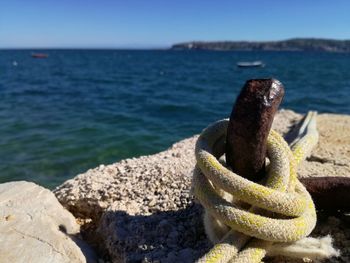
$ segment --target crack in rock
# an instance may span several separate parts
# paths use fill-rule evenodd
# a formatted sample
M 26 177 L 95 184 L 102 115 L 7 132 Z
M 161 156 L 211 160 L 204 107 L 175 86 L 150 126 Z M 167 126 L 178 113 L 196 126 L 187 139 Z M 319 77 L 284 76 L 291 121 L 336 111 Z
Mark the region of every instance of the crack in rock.
M 312 162 L 318 162 L 322 164 L 328 163 L 333 165 L 340 166 L 346 166 L 347 168 L 348 164 L 344 163 L 338 162 L 335 160 L 330 159 L 317 156 L 313 155 L 312 155 L 306 159 L 307 161 Z
M 13 230 L 17 233 L 26 237 L 34 239 L 45 244 L 46 244 L 51 247 L 53 251 L 61 255 L 65 258 L 67 256 L 65 255 L 61 252 L 56 249 L 53 245 L 46 241 L 40 238 L 26 233 L 14 228 L 10 228 Z

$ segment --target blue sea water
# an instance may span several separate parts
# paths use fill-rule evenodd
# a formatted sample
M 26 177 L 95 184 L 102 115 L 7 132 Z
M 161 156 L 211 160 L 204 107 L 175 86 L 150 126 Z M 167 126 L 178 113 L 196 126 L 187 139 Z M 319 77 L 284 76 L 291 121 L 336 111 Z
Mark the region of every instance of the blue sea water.
M 285 85 L 286 93 L 282 107 L 304 112 L 311 109 L 326 112 L 350 114 L 350 54 L 290 52 L 233 52 L 183 51 L 59 50 L 40 51 L 50 55 L 45 59 L 33 59 L 30 55 L 32 50 L 0 50 L 0 182 L 15 180 L 30 180 L 51 188 L 76 175 L 100 164 L 109 164 L 125 158 L 155 153 L 165 149 L 176 141 L 198 133 L 211 122 L 229 116 L 234 101 L 240 89 L 247 79 L 273 77 L 278 79 Z M 266 64 L 265 68 L 240 69 L 235 66 L 237 61 L 263 60 Z

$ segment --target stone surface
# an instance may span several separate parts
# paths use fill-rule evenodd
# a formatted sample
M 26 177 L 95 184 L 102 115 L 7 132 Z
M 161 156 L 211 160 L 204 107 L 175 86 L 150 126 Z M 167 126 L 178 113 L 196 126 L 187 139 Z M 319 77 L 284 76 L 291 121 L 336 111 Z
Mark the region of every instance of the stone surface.
M 97 234 L 101 237 L 103 243 L 114 263 L 115 262 L 181 262 L 188 263 L 193 262 L 207 251 L 210 245 L 206 238 L 202 222 L 202 208 L 197 204 L 193 203 L 183 209 L 163 211 L 148 215 L 131 215 L 126 211 L 122 211 L 113 204 L 103 215 L 97 230 Z
M 51 263 L 75 262 L 79 263 L 88 262 L 82 251 L 89 257 L 89 262 L 94 262 L 94 255 L 84 243 L 78 239 L 79 227 L 72 214 L 62 207 L 51 191 L 32 183 L 22 181 L 0 184 L 0 262 L 23 263 L 33 262 L 40 263 L 53 262 Z
M 189 201 L 190 196 L 191 174 L 194 168 L 195 160 L 193 151 L 197 136 L 195 136 L 173 145 L 169 150 L 153 155 L 123 160 L 117 163 L 106 166 L 102 165 L 94 169 L 89 170 L 66 182 L 54 190 L 54 192 L 61 203 L 77 217 L 97 219 L 112 204 L 117 201 L 115 205 L 119 210 L 127 211 L 132 214 L 138 214 L 149 215 L 155 211 L 164 210 L 171 210 L 185 208 Z
M 325 114 L 320 114 L 317 120 L 317 124 L 319 128 L 320 138 L 320 142 L 306 162 L 302 163 L 299 170 L 299 176 L 304 177 L 329 176 L 350 176 L 350 117 L 347 115 Z
M 168 150 L 154 155 L 124 160 L 117 163 L 92 169 L 66 182 L 54 190 L 60 202 L 75 215 L 84 219 L 91 217 L 92 221 L 87 230 L 94 238 L 89 240 L 99 244 L 102 252 L 106 253 L 113 262 L 125 261 L 130 262 L 192 262 L 208 250 L 211 246 L 206 239 L 202 223 L 202 207 L 194 201 L 191 192 L 191 181 L 195 160 L 193 151 L 197 136 L 176 143 Z M 319 145 L 299 169 L 299 175 L 304 177 L 311 176 L 350 176 L 349 164 L 350 152 L 350 138 L 348 134 L 350 127 L 350 116 L 322 114 L 317 117 L 320 134 Z M 327 223 L 333 219 L 326 216 L 319 223 L 312 235 L 317 236 L 330 231 L 335 238 L 335 245 L 342 250 L 342 258 L 328 260 L 328 262 L 350 262 L 349 244 L 350 236 L 350 231 L 346 222 L 348 217 L 336 218 L 339 222 L 335 224 Z M 302 115 L 287 110 L 278 112 L 272 127 L 284 135 L 294 124 L 301 119 Z M 281 259 L 272 262 L 300 262 Z

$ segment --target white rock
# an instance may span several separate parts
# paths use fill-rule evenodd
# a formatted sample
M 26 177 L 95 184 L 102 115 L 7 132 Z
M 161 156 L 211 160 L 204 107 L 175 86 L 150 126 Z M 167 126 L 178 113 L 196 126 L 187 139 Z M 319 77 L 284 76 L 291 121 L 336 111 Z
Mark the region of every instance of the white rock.
M 21 181 L 0 184 L 0 262 L 22 263 L 35 262 L 35 263 L 48 262 L 54 263 L 59 262 L 88 262 L 81 249 L 73 240 L 79 241 L 73 236 L 79 233 L 79 226 L 76 222 L 72 214 L 63 208 L 57 200 L 52 192 L 33 183 Z M 84 244 L 80 240 L 79 245 Z

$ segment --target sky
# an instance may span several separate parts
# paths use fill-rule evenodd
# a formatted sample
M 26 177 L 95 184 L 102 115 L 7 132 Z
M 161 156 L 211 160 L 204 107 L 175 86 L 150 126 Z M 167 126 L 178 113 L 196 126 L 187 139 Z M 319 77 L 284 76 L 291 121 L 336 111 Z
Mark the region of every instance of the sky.
M 247 40 L 251 41 L 274 40 L 280 40 L 297 37 L 309 37 L 343 39 L 350 39 L 350 0 L 295 0 L 291 1 L 279 0 L 180 0 L 1 0 L 0 5 L 0 48 L 141 48 L 166 48 L 175 43 L 197 40 L 205 41 L 226 40 Z

